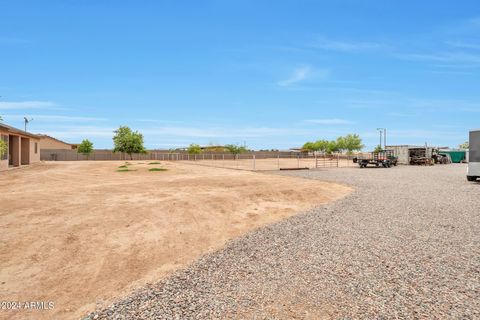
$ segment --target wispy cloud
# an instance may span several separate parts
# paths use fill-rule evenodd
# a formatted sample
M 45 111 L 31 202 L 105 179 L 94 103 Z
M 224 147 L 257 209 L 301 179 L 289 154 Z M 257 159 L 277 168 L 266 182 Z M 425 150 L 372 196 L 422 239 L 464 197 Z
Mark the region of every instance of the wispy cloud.
M 46 122 L 83 122 L 100 121 L 104 121 L 108 120 L 106 118 L 86 117 L 73 116 L 55 115 L 46 115 L 30 114 L 26 115 L 30 118 L 32 118 Z M 4 116 L 7 120 L 10 119 L 15 119 L 13 120 L 23 119 L 25 115 L 6 115 Z
M 318 124 L 331 125 L 335 125 L 352 124 L 353 122 L 349 120 L 336 118 L 332 118 L 334 119 L 309 119 L 304 121 L 308 123 Z
M 280 86 L 284 86 L 285 87 L 294 85 L 304 80 L 311 75 L 312 69 L 310 66 L 302 66 L 304 67 L 297 68 L 293 71 L 290 77 L 284 80 L 278 82 L 279 87 Z
M 14 102 L 0 101 L 0 109 L 18 110 L 27 109 L 47 109 L 56 108 L 58 105 L 50 101 L 20 101 Z
M 347 41 L 333 40 L 321 37 L 315 41 L 310 44 L 309 47 L 317 48 L 321 49 L 337 51 L 346 52 L 352 52 L 371 51 L 380 49 L 386 47 L 386 45 L 382 43 L 374 42 L 369 42 Z
M 480 49 L 480 43 L 476 42 L 458 41 L 446 41 L 445 43 L 450 46 L 458 48 L 472 49 L 476 50 Z
M 434 53 L 430 54 L 418 53 L 396 54 L 395 56 L 401 59 L 413 61 L 428 61 L 432 62 L 455 63 L 480 63 L 480 55 L 476 54 L 473 54 L 465 52 L 443 52 L 439 53 Z
M 239 140 L 261 138 L 269 136 L 273 137 L 286 136 L 299 136 L 307 134 L 312 134 L 315 130 L 299 127 L 241 127 L 232 129 L 231 127 L 210 127 L 210 128 L 191 126 L 162 126 L 160 127 L 142 127 L 133 129 L 138 130 L 144 135 L 146 139 L 175 141 L 179 139 L 191 141 L 191 139 L 198 140 L 223 139 L 228 140 Z M 37 133 L 42 133 L 69 140 L 77 140 L 85 137 L 92 138 L 111 138 L 116 127 L 108 125 L 54 125 L 38 125 L 38 122 L 32 130 Z
M 12 37 L 0 36 L 0 45 L 22 45 L 31 43 L 31 41 L 22 38 L 16 37 Z

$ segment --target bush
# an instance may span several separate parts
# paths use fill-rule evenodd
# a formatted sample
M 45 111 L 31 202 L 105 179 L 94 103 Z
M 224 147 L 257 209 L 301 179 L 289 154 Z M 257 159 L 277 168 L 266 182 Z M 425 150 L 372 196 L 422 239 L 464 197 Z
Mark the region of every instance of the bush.
M 202 150 L 200 146 L 200 145 L 191 143 L 193 144 L 190 144 L 187 150 L 188 153 L 194 155 L 199 154 L 203 151 Z
M 80 153 L 86 156 L 87 158 L 88 159 L 90 155 L 93 151 L 93 143 L 88 140 L 89 139 L 84 139 L 80 144 L 77 149 L 77 153 Z
M 6 142 L 2 139 L 0 139 L 0 158 L 4 158 L 3 157 L 6 153 L 8 149 L 8 146 Z

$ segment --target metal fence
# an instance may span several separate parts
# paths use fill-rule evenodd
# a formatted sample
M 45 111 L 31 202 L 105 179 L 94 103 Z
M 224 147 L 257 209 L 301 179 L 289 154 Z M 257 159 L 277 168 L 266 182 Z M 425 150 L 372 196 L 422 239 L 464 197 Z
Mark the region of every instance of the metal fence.
M 287 153 L 266 154 L 250 153 L 234 156 L 230 154 L 205 154 L 195 156 L 189 155 L 184 155 L 180 157 L 180 161 L 215 167 L 248 170 L 258 171 L 273 170 L 293 170 L 304 169 L 327 168 L 352 167 L 357 165 L 352 160 L 357 155 L 345 155 L 341 154 L 327 155 L 323 154 Z
M 192 155 L 185 152 L 180 152 L 174 153 L 163 151 L 150 151 L 145 154 L 133 154 L 131 159 L 129 155 L 121 153 L 114 153 L 110 150 L 96 150 L 87 157 L 72 150 L 43 149 L 41 152 L 41 160 L 52 161 L 77 161 L 88 160 L 103 161 L 114 160 L 127 161 L 131 160 L 138 161 L 179 161 L 194 164 L 215 167 L 260 171 L 265 170 L 277 170 L 326 168 L 349 167 L 355 166 L 352 159 L 359 154 L 352 155 L 338 154 L 329 155 L 325 154 L 311 154 L 296 152 L 251 152 L 237 155 L 222 153 L 204 153 L 196 155 Z

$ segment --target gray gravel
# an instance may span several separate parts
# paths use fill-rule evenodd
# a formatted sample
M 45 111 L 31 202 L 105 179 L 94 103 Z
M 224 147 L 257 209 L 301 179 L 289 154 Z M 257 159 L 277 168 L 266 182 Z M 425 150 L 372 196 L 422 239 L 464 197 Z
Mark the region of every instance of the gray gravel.
M 468 183 L 465 177 L 466 165 L 447 165 L 430 167 L 408 167 L 360 169 L 356 168 L 278 173 L 345 183 L 354 186 L 356 191 L 341 200 L 255 231 L 228 243 L 224 249 L 205 256 L 185 269 L 158 283 L 142 289 L 108 308 L 89 315 L 86 319 L 200 319 L 223 318 L 283 319 L 298 318 L 302 319 L 405 318 L 469 319 L 480 318 L 480 183 Z

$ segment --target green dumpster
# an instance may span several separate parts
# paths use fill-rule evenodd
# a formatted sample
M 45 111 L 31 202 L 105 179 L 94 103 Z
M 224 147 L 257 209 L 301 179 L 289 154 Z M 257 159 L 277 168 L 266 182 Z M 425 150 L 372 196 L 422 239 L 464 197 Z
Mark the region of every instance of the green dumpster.
M 451 155 L 450 156 L 453 164 L 454 163 L 459 163 L 466 159 L 466 151 L 458 150 L 451 150 L 447 151 L 443 150 L 439 153 Z

